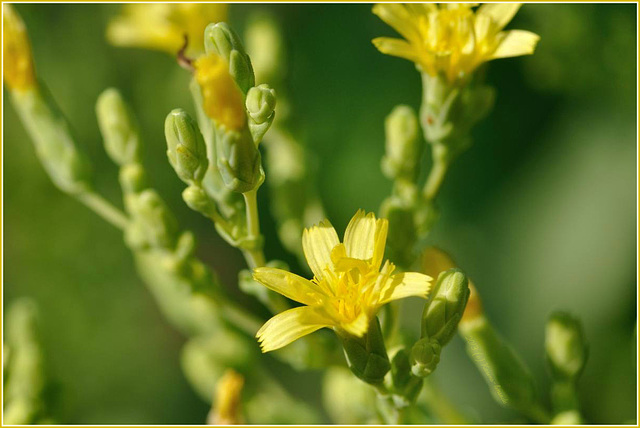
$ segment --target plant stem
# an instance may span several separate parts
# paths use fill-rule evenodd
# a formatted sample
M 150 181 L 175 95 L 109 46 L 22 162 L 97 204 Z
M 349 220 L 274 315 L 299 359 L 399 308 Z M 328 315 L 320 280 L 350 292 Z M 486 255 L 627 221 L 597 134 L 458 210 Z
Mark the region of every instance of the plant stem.
M 257 195 L 257 188 L 243 194 L 246 207 L 247 230 L 248 238 L 254 240 L 258 240 L 260 237 L 260 228 L 258 212 Z M 244 254 L 248 264 L 251 269 L 266 265 L 265 258 L 262 248 L 262 243 L 256 248 L 243 250 L 243 254 Z
M 449 163 L 447 154 L 447 150 L 436 145 L 435 144 L 432 151 L 433 155 L 433 164 L 426 181 L 423 191 L 424 198 L 428 201 L 433 201 L 437 195 L 443 182 L 449 167 Z
M 129 222 L 128 217 L 121 211 L 100 195 L 94 192 L 88 192 L 78 195 L 78 199 L 84 204 L 100 216 L 105 220 L 121 230 L 125 229 Z

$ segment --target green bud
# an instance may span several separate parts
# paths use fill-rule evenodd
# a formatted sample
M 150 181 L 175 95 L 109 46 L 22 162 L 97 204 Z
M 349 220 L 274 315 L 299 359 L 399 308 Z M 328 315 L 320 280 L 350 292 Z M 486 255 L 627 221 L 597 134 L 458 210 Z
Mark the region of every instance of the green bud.
M 355 375 L 363 381 L 374 385 L 382 383 L 386 374 L 390 369 L 390 365 L 379 322 L 376 317 L 370 324 L 368 332 L 362 337 L 357 337 L 346 334 L 340 336 L 348 366 Z
M 391 196 L 382 203 L 380 211 L 381 216 L 388 219 L 390 232 L 387 239 L 387 246 L 390 258 L 392 260 L 400 266 L 409 266 L 414 260 L 414 245 L 416 241 L 417 233 L 414 218 L 413 206 L 409 205 L 401 199 L 395 196 Z
M 411 370 L 414 375 L 420 377 L 425 377 L 431 374 L 436 368 L 440 360 L 441 346 L 437 340 L 424 338 L 418 341 L 412 348 L 410 357 L 411 361 Z
M 119 177 L 120 185 L 125 193 L 139 193 L 147 187 L 146 173 L 144 168 L 141 164 L 135 163 L 125 164 L 120 170 Z
M 418 170 L 422 148 L 422 144 L 419 139 L 420 133 L 419 123 L 416 114 L 412 108 L 404 105 L 400 105 L 395 107 L 385 120 L 386 153 L 382 160 L 382 169 L 384 174 L 391 179 L 402 177 L 414 180 Z
M 423 384 L 422 379 L 412 375 L 412 369 L 410 360 L 407 350 L 401 349 L 395 353 L 391 361 L 391 376 L 393 395 L 393 399 L 398 407 L 406 407 L 414 403 L 422 388 Z
M 259 85 L 261 86 L 251 88 L 247 94 L 246 101 L 246 106 L 249 117 L 249 128 L 253 139 L 256 145 L 260 143 L 264 135 L 271 125 L 274 119 L 275 113 L 276 98 L 275 91 L 266 84 Z
M 68 123 L 49 94 L 41 85 L 42 92 L 36 89 L 27 91 L 12 91 L 12 100 L 21 120 L 34 144 L 37 155 L 54 184 L 63 191 L 75 195 L 85 193 L 91 189 L 90 176 L 90 165 L 88 160 L 78 147 L 71 133 Z
M 224 22 L 214 24 L 209 24 L 206 28 L 204 33 L 205 51 L 207 54 L 212 53 L 219 55 L 227 61 L 229 65 L 229 72 L 245 95 L 249 89 L 255 85 L 255 78 L 251 61 L 244 48 L 238 35 Z
M 262 124 L 272 119 L 276 104 L 276 97 L 275 90 L 269 87 L 269 85 L 262 84 L 257 87 L 252 87 L 247 94 L 246 101 L 246 107 L 250 117 L 256 124 Z
M 202 187 L 198 186 L 188 186 L 182 193 L 183 201 L 193 210 L 199 212 L 206 216 L 210 216 L 216 209 L 214 201 L 210 198 Z
M 217 156 L 217 165 L 223 180 L 226 187 L 233 191 L 240 193 L 245 193 L 258 187 L 264 179 L 264 174 L 261 164 L 261 156 L 259 151 L 248 132 L 227 132 L 221 135 L 216 142 Z
M 131 208 L 133 212 L 134 221 L 132 227 L 137 228 L 145 239 L 147 243 L 153 247 L 172 248 L 176 243 L 178 225 L 176 220 L 164 202 L 154 190 L 147 189 L 134 196 L 131 200 Z
M 168 149 L 167 154 L 170 163 L 178 175 L 184 182 L 189 184 L 201 182 L 207 170 L 208 165 L 207 152 L 206 146 L 196 123 L 186 112 L 181 109 L 174 109 L 167 117 L 165 121 L 165 135 Z
M 492 326 L 484 316 L 480 316 L 462 324 L 459 329 L 461 334 L 467 342 L 466 351 L 485 379 L 495 400 L 500 404 L 513 408 L 525 414 L 531 414 L 533 410 L 541 408 L 537 400 L 534 380 L 530 372 L 521 359 L 503 338 L 499 336 Z
M 436 339 L 441 346 L 446 345 L 454 335 L 467 303 L 470 291 L 469 292 L 468 281 L 464 273 L 458 269 L 449 269 L 439 275 L 437 282 L 425 306 L 422 317 L 422 338 Z
M 552 374 L 554 378 L 564 380 L 576 380 L 579 376 L 584 368 L 588 354 L 588 348 L 581 323 L 577 318 L 567 313 L 562 312 L 558 312 L 551 315 L 546 326 L 545 345 L 547 361 Z
M 116 163 L 121 166 L 140 161 L 140 156 L 141 144 L 137 126 L 128 106 L 123 99 L 119 91 L 113 88 L 109 88 L 101 93 L 96 104 L 96 113 L 100 130 L 104 140 L 105 149 L 110 158 Z

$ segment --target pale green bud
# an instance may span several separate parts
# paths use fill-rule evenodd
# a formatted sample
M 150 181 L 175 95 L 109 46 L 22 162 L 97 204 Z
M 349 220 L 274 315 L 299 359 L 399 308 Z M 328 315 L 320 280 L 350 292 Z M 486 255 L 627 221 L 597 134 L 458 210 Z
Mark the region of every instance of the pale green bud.
M 249 128 L 253 139 L 256 145 L 260 143 L 264 135 L 270 127 L 274 119 L 275 114 L 276 98 L 275 90 L 265 84 L 251 88 L 247 94 L 246 101 L 246 106 L 249 117 Z
M 264 181 L 264 175 L 261 164 L 261 156 L 259 151 L 248 132 L 227 132 L 220 135 L 216 142 L 217 156 L 217 165 L 223 180 L 226 187 L 235 192 L 244 193 L 256 188 Z
M 165 135 L 168 149 L 167 154 L 170 163 L 178 175 L 184 182 L 189 184 L 201 182 L 206 172 L 208 166 L 207 151 L 203 138 L 195 121 L 182 109 L 174 109 L 167 117 L 165 121 Z
M 96 104 L 96 113 L 99 127 L 103 137 L 105 149 L 110 158 L 116 163 L 121 166 L 140 161 L 140 156 L 141 144 L 137 126 L 128 106 L 117 89 L 109 88 L 101 93 Z
M 119 177 L 120 185 L 125 193 L 139 193 L 147 187 L 146 173 L 144 168 L 141 164 L 135 163 L 125 164 L 120 170 Z
M 215 24 L 209 24 L 206 28 L 204 33 L 205 51 L 207 54 L 212 53 L 219 55 L 226 60 L 229 65 L 229 72 L 236 82 L 239 87 L 245 95 L 249 89 L 255 85 L 255 78 L 251 61 L 244 48 L 238 35 L 225 22 L 220 22 Z
M 386 374 L 390 369 L 390 364 L 379 322 L 377 316 L 370 324 L 368 332 L 362 337 L 358 337 L 346 334 L 340 335 L 347 363 L 352 372 L 363 381 L 374 385 L 382 383 Z
M 546 326 L 545 345 L 547 361 L 554 378 L 558 379 L 575 380 L 581 373 L 584 368 L 588 354 L 588 348 L 581 323 L 577 318 L 567 313 L 562 312 L 558 312 L 551 315 Z
M 458 269 L 449 269 L 439 275 L 437 282 L 425 306 L 422 317 L 422 338 L 436 339 L 441 346 L 446 345 L 454 335 L 467 303 L 470 291 L 469 292 L 468 281 L 464 273 Z
M 154 190 L 147 189 L 135 195 L 132 205 L 135 221 L 133 227 L 138 227 L 149 245 L 155 247 L 172 248 L 176 242 L 178 225 L 176 220 L 164 202 Z
M 411 180 L 415 179 L 418 170 L 418 166 L 423 145 L 419 138 L 420 136 L 420 128 L 417 116 L 412 107 L 401 105 L 395 107 L 385 120 L 386 153 L 382 160 L 382 168 L 383 172 L 388 178 L 393 179 L 403 177 Z
M 503 338 L 499 336 L 492 326 L 484 316 L 480 316 L 460 325 L 459 331 L 467 342 L 466 351 L 485 379 L 494 398 L 499 404 L 508 406 L 527 414 L 533 409 L 541 407 L 537 401 L 534 380 L 529 370 L 521 359 Z
M 74 140 L 67 121 L 42 85 L 39 89 L 24 91 L 12 91 L 12 99 L 22 122 L 31 138 L 34 144 L 37 155 L 54 184 L 63 191 L 73 194 L 81 194 L 91 190 L 90 175 L 90 164 L 84 153 L 80 151 Z
M 193 210 L 199 212 L 206 216 L 210 216 L 216 210 L 215 203 L 207 194 L 203 188 L 199 186 L 188 186 L 182 193 L 183 201 Z
M 440 360 L 440 356 L 442 347 L 437 340 L 433 339 L 423 338 L 418 341 L 412 348 L 410 357 L 411 361 L 411 370 L 414 375 L 420 377 L 425 377 L 431 374 L 436 368 Z
M 407 407 L 413 403 L 421 391 L 424 381 L 420 378 L 412 375 L 411 364 L 408 351 L 401 349 L 393 355 L 391 362 L 391 378 L 393 389 L 393 399 L 398 407 Z
M 387 218 L 389 223 L 389 232 L 387 242 L 387 246 L 391 260 L 392 260 L 400 266 L 409 266 L 415 258 L 414 253 L 414 246 L 417 234 L 414 218 L 413 206 L 395 196 L 391 196 L 382 203 L 380 210 L 381 217 Z

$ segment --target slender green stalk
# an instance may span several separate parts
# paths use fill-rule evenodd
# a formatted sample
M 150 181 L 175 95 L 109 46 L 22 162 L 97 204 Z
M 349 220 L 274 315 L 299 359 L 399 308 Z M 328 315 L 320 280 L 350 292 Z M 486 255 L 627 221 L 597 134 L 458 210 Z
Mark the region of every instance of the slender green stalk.
M 243 193 L 246 207 L 247 231 L 248 238 L 251 240 L 256 240 L 260 239 L 260 228 L 258 212 L 257 195 L 257 188 L 250 191 Z M 250 268 L 252 269 L 266 265 L 265 257 L 262 249 L 262 245 L 261 243 L 254 248 L 243 250 L 245 257 Z
M 78 199 L 84 204 L 105 220 L 121 230 L 125 229 L 129 223 L 128 217 L 120 210 L 100 195 L 94 192 L 87 192 L 78 195 Z
M 446 156 L 437 155 L 437 151 L 434 147 L 433 154 L 434 152 L 433 164 L 426 181 L 423 191 L 424 198 L 428 201 L 433 201 L 437 195 L 441 187 L 449 167 L 449 163 L 446 158 Z

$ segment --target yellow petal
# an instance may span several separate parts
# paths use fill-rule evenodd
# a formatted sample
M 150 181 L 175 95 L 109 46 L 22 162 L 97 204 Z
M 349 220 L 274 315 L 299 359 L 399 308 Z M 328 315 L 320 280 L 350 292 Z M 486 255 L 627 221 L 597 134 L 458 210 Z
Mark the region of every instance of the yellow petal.
M 372 42 L 377 49 L 382 53 L 410 60 L 411 61 L 417 61 L 419 56 L 414 47 L 406 41 L 400 39 L 383 37 L 372 39 Z
M 489 3 L 481 5 L 477 12 L 478 15 L 484 15 L 489 17 L 499 30 L 503 29 L 513 18 L 521 6 L 521 3 Z
M 426 15 L 430 13 L 437 12 L 438 8 L 434 3 L 409 3 L 405 5 L 406 9 L 413 15 Z
M 345 232 L 344 243 L 346 248 L 347 256 L 353 258 L 363 260 L 368 260 L 372 259 L 372 264 L 379 263 L 377 259 L 374 259 L 374 255 L 381 259 L 386 241 L 388 222 L 385 218 L 376 220 L 374 213 L 365 214 L 364 210 L 359 210 L 354 216 L 347 227 Z
M 341 328 L 346 331 L 350 334 L 358 337 L 362 337 L 368 330 L 370 321 L 368 316 L 365 312 L 361 312 L 354 320 L 348 323 L 341 324 Z
M 413 272 L 407 272 L 391 276 L 387 280 L 387 284 L 382 288 L 386 291 L 380 296 L 379 305 L 383 305 L 393 300 L 414 296 L 426 298 L 431 288 L 431 284 L 432 278 L 424 274 Z
M 414 19 L 404 5 L 389 3 L 379 4 L 374 5 L 372 12 L 404 37 L 410 40 L 414 40 L 419 39 L 419 33 L 415 26 Z
M 310 267 L 317 279 L 322 279 L 324 274 L 324 269 L 332 266 L 331 253 L 334 247 L 340 243 L 337 233 L 327 219 L 316 226 L 304 230 L 302 240 L 303 251 Z
M 502 58 L 533 54 L 536 46 L 540 38 L 537 34 L 523 30 L 512 30 L 505 32 L 502 40 L 495 51 L 491 56 L 490 59 Z
M 279 349 L 304 336 L 331 325 L 331 321 L 319 314 L 312 308 L 308 306 L 303 306 L 285 311 L 271 318 L 261 327 L 256 336 L 264 353 Z
M 318 303 L 318 293 L 322 293 L 318 287 L 310 281 L 306 279 L 287 271 L 280 269 L 268 267 L 259 267 L 254 270 L 253 275 L 254 279 L 264 285 L 271 290 L 283 295 L 295 301 L 308 305 L 312 305 Z

